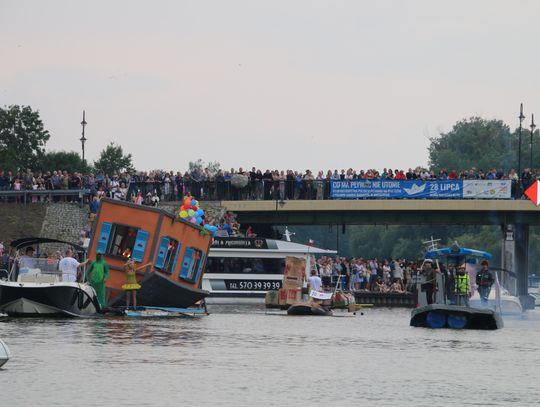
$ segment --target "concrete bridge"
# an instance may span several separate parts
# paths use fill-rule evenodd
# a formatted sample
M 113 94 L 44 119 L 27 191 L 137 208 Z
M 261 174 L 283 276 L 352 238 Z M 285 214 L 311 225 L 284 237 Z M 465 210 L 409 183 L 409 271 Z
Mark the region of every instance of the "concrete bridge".
M 496 225 L 501 227 L 502 252 L 502 267 L 516 272 L 518 276 L 517 291 L 525 307 L 530 307 L 530 300 L 528 296 L 528 247 L 530 226 L 540 226 L 540 208 L 528 200 L 417 200 L 368 199 L 364 200 L 288 201 L 222 201 L 222 206 L 227 210 L 237 213 L 239 221 L 243 224 L 302 225 Z

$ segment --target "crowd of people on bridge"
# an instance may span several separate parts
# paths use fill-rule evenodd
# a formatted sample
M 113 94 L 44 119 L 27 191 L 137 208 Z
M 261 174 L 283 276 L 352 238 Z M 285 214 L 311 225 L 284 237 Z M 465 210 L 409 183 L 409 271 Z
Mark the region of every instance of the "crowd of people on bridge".
M 265 200 L 330 199 L 330 182 L 334 180 L 467 180 L 511 180 L 513 185 L 512 196 L 517 198 L 532 182 L 540 178 L 540 170 L 525 168 L 519 177 L 514 168 L 508 172 L 493 168 L 485 170 L 473 168 L 466 170 L 441 170 L 437 173 L 421 167 L 409 170 L 385 168 L 381 171 L 374 169 L 361 170 L 347 169 L 312 172 L 308 169 L 304 171 L 284 170 L 261 170 L 254 167 L 249 171 L 242 168 L 211 172 L 208 168 L 182 172 L 178 171 L 123 172 L 111 174 L 75 172 L 71 174 L 64 170 L 41 172 L 35 172 L 29 169 L 23 172 L 16 172 L 0 170 L 0 201 L 21 202 L 20 193 L 9 196 L 1 196 L 2 191 L 30 192 L 31 202 L 41 202 L 54 195 L 54 201 L 80 199 L 59 192 L 85 190 L 85 199 L 94 196 L 133 201 L 139 197 L 145 203 L 154 205 L 160 201 L 178 201 L 189 192 L 196 200 Z M 50 194 L 31 194 L 32 191 L 50 191 Z

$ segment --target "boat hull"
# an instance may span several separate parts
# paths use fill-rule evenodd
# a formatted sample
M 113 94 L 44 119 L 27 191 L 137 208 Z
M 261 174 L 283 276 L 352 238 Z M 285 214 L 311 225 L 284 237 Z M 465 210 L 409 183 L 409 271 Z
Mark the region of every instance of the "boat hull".
M 61 317 L 93 316 L 97 313 L 99 308 L 93 288 L 86 284 L 70 283 L 31 283 L 9 282 L 2 281 L 0 284 L 0 313 L 4 313 L 9 316 L 38 317 L 48 316 Z
M 416 327 L 439 328 L 469 329 L 492 330 L 498 329 L 503 327 L 503 321 L 499 314 L 490 309 L 483 309 L 452 305 L 438 304 L 432 304 L 412 310 L 410 325 Z
M 10 351 L 6 344 L 0 339 L 0 368 L 9 360 L 11 356 Z
M 209 294 L 207 291 L 180 284 L 156 272 L 148 273 L 140 283 L 141 287 L 137 292 L 137 306 L 155 307 L 188 308 L 204 298 Z M 122 306 L 126 304 L 124 295 L 118 295 L 109 305 L 113 307 Z
M 332 311 L 323 307 L 319 306 L 311 306 L 310 304 L 299 303 L 293 304 L 287 309 L 287 315 L 318 316 L 332 316 Z

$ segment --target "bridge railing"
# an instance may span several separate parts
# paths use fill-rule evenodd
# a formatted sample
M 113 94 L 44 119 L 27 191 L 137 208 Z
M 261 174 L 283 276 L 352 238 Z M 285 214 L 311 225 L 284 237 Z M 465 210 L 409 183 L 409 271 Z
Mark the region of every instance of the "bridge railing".
M 424 181 L 364 180 L 304 180 L 300 181 L 288 180 L 275 180 L 249 181 L 240 187 L 229 180 L 205 181 L 185 181 L 167 185 L 161 182 L 135 182 L 130 184 L 128 198 L 139 191 L 144 195 L 155 193 L 162 199 L 169 201 L 181 200 L 188 191 L 195 199 L 212 200 L 320 200 L 343 199 L 512 199 L 518 197 L 516 184 L 509 180 L 456 180 Z
M 150 195 L 156 195 L 163 201 L 180 201 L 189 192 L 196 200 L 230 200 L 234 201 L 247 200 L 318 200 L 347 199 L 514 199 L 519 197 L 516 185 L 509 180 L 460 180 L 420 181 L 370 180 L 304 180 L 300 181 L 276 180 L 248 181 L 244 186 L 237 186 L 229 180 L 205 181 L 183 181 L 174 183 L 158 181 L 129 183 L 125 200 L 131 200 L 140 193 L 144 198 Z M 40 190 L 0 191 L 0 202 L 16 202 L 20 203 L 74 201 L 82 204 L 88 202 L 96 188 L 70 190 Z M 106 197 L 111 195 L 106 191 Z
M 19 203 L 23 204 L 32 203 L 39 203 L 64 201 L 75 202 L 81 205 L 88 201 L 88 200 L 91 195 L 90 189 L 68 189 L 66 190 L 18 190 L 0 191 L 0 203 Z

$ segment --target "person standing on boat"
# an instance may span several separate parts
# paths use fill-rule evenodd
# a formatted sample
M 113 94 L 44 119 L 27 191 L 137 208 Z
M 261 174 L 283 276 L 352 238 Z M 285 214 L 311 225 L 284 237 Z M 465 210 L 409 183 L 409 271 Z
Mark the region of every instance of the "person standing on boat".
M 310 289 L 316 291 L 320 291 L 322 286 L 322 282 L 321 278 L 317 275 L 317 271 L 315 270 L 311 270 L 311 274 L 309 278 L 308 277 L 308 282 Z
M 34 257 L 34 248 L 30 246 L 26 248 L 25 255 L 19 256 L 18 257 L 18 252 L 16 259 L 19 263 L 19 267 L 22 273 L 23 272 L 28 272 L 28 269 L 31 269 L 36 267 L 36 260 Z
M 89 259 L 81 263 L 80 263 L 73 257 L 74 253 L 72 249 L 67 249 L 65 253 L 65 257 L 60 260 L 58 267 L 62 277 L 62 281 L 67 282 L 76 282 L 78 279 L 78 270 L 89 262 Z
M 136 296 L 137 292 L 141 287 L 138 283 L 136 279 L 136 272 L 141 269 L 151 264 L 150 262 L 146 264 L 135 268 L 135 261 L 132 259 L 128 259 L 124 266 L 124 269 L 126 273 L 126 284 L 122 285 L 122 289 L 126 292 L 126 308 L 127 310 L 130 306 L 131 301 L 135 310 L 137 306 L 137 300 Z
M 426 295 L 427 304 L 429 305 L 434 303 L 434 295 L 436 291 L 436 273 L 433 267 L 431 259 L 426 259 L 423 266 L 424 277 L 425 279 L 422 285 L 423 290 L 425 291 Z
M 105 283 L 109 276 L 110 271 L 108 266 L 103 257 L 101 251 L 98 251 L 96 255 L 96 260 L 91 264 L 86 273 L 87 279 L 96 292 L 99 304 L 102 309 L 106 306 L 106 290 Z
M 482 269 L 477 273 L 476 278 L 476 283 L 477 287 L 480 297 L 482 306 L 486 308 L 488 304 L 488 300 L 492 285 L 493 285 L 494 279 L 491 273 L 488 269 L 489 264 L 487 260 L 483 260 L 481 263 Z
M 456 305 L 462 305 L 468 307 L 469 305 L 470 289 L 469 276 L 466 270 L 465 263 L 458 266 L 458 271 L 455 277 L 454 296 L 455 294 Z

